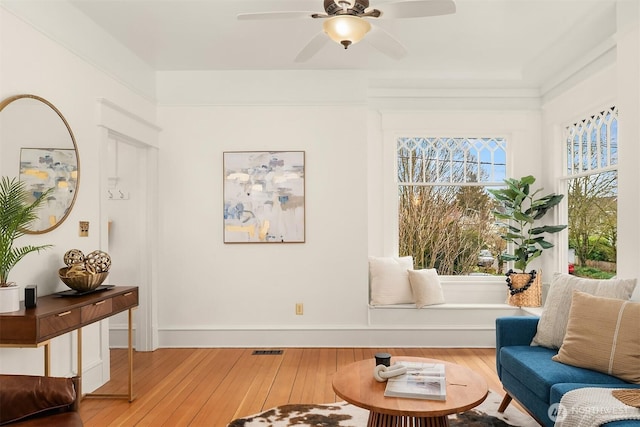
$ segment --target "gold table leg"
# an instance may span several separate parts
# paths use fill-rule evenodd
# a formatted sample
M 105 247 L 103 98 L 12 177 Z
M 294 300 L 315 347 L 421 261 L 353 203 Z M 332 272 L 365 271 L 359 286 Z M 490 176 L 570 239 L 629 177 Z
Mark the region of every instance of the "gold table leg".
M 78 380 L 78 394 L 81 398 L 83 397 L 82 390 L 82 328 L 78 328 L 77 331 L 77 374 Z
M 128 309 L 128 383 L 128 394 L 106 393 L 90 393 L 83 396 L 86 398 L 108 398 L 127 399 L 131 403 L 135 398 L 133 391 L 133 320 L 133 308 Z M 78 361 L 79 359 L 79 370 L 81 363 L 81 357 L 79 353 Z
M 50 341 L 46 341 L 44 344 L 44 375 L 46 376 L 50 376 L 50 367 L 51 363 L 50 362 L 51 358 L 50 345 Z
M 132 402 L 134 398 L 133 391 L 133 331 L 132 327 L 133 319 L 133 309 L 128 309 L 128 351 L 129 373 L 128 383 L 129 397 L 129 402 Z

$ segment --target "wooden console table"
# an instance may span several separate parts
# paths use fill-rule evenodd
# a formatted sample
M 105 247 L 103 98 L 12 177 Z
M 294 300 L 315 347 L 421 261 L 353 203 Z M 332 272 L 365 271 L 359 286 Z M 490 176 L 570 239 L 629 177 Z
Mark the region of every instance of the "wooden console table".
M 50 376 L 50 340 L 56 337 L 77 330 L 77 376 L 82 377 L 82 327 L 128 310 L 128 351 L 129 375 L 128 394 L 88 394 L 84 397 L 104 397 L 127 398 L 130 403 L 134 399 L 133 390 L 132 310 L 138 306 L 138 287 L 116 286 L 112 288 L 81 296 L 62 297 L 54 294 L 37 298 L 37 307 L 26 309 L 21 302 L 21 309 L 14 312 L 0 314 L 0 347 L 37 347 L 44 346 L 44 374 Z M 81 388 L 77 393 L 82 396 Z

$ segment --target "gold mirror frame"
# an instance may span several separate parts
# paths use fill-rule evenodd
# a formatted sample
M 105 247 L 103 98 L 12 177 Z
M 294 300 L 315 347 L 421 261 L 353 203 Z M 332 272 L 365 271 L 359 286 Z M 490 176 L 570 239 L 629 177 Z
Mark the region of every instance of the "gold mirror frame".
M 76 167 L 75 188 L 70 202 L 64 211 L 63 215 L 53 224 L 49 227 L 38 230 L 23 230 L 28 234 L 43 234 L 52 231 L 63 223 L 69 215 L 76 201 L 80 183 L 80 161 L 77 144 L 73 133 L 67 121 L 60 111 L 51 103 L 42 97 L 30 94 L 21 94 L 6 98 L 0 102 L 0 113 L 8 106 L 12 103 L 24 99 L 30 99 L 38 101 L 46 105 L 61 119 L 69 134 L 75 155 Z M 20 175 L 20 168 L 18 168 L 18 175 Z M 61 148 L 61 150 L 66 150 L 69 148 Z M 39 126 L 36 122 L 33 126 Z M 27 148 L 22 146 L 21 150 Z M 25 122 L 29 123 L 28 118 Z M 42 208 L 41 209 L 42 216 Z

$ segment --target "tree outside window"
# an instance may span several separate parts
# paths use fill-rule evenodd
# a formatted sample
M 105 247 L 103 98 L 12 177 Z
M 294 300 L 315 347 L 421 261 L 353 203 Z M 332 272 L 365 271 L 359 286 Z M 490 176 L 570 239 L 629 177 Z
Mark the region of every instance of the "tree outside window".
M 566 171 L 568 211 L 569 247 L 575 251 L 576 259 L 575 274 L 586 277 L 605 278 L 612 277 L 616 273 L 617 245 L 617 171 L 618 149 L 617 139 L 618 121 L 617 107 L 611 107 L 567 127 L 566 147 L 567 151 L 567 167 Z
M 498 254 L 504 250 L 504 245 L 495 227 L 492 212 L 494 202 L 485 189 L 490 186 L 502 185 L 506 172 L 506 139 L 500 138 L 403 137 L 397 139 L 397 171 L 399 203 L 399 254 L 403 256 L 412 255 L 416 268 L 436 268 L 441 275 L 469 274 L 475 271 L 495 272 L 502 267 L 498 265 Z M 481 250 L 485 256 L 479 261 Z

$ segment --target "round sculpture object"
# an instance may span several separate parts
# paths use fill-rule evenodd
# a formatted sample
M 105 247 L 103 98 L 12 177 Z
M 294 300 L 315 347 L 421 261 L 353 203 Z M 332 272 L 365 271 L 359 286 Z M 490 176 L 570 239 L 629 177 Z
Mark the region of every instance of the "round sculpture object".
M 84 263 L 85 259 L 85 256 L 83 252 L 77 249 L 72 249 L 68 251 L 67 251 L 64 256 L 64 263 L 69 267 L 70 267 L 75 264 Z
M 109 255 L 105 252 L 97 250 L 88 254 L 85 258 L 85 266 L 88 271 L 94 273 L 98 273 L 107 272 L 111 265 L 111 259 Z
M 111 257 L 105 252 L 97 250 L 85 255 L 79 249 L 71 249 L 64 254 L 64 261 L 67 267 L 60 268 L 58 273 L 61 281 L 70 288 L 78 292 L 89 292 L 99 287 L 106 280 L 111 264 Z

